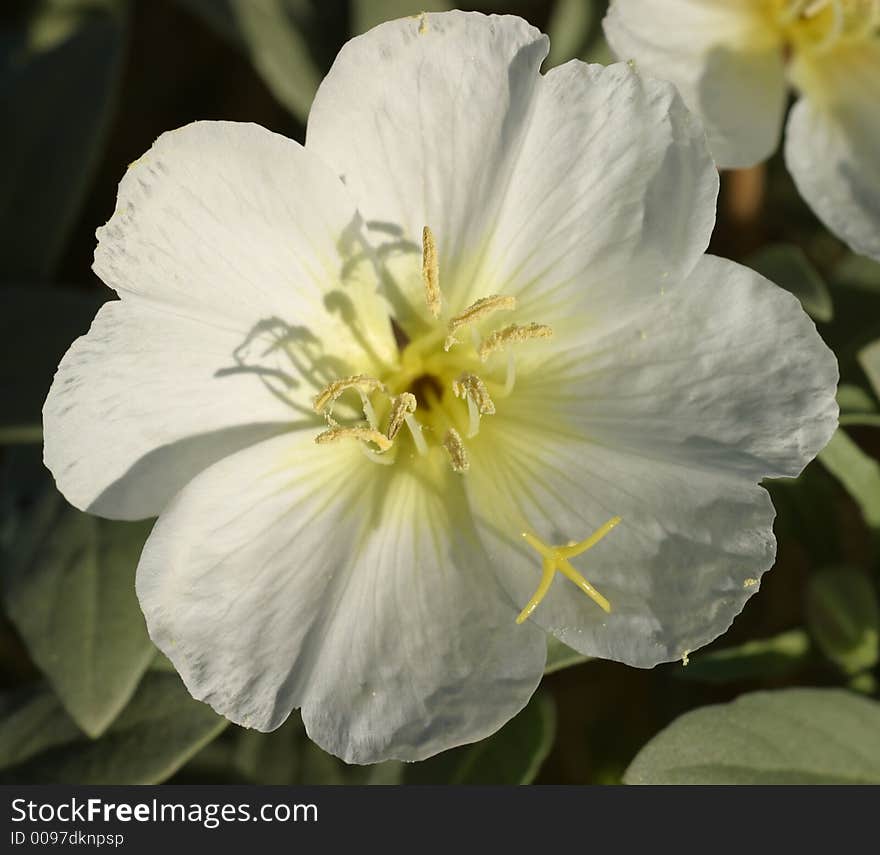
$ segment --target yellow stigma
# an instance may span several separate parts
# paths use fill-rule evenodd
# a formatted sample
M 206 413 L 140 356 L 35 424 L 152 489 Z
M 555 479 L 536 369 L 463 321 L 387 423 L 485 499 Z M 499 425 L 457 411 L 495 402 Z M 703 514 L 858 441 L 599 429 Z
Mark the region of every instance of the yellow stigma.
M 515 309 L 517 304 L 516 298 L 512 296 L 493 295 L 481 298 L 477 300 L 462 312 L 450 319 L 449 324 L 449 332 L 444 343 L 444 351 L 448 351 L 459 341 L 455 335 L 456 331 L 464 327 L 478 322 L 494 312 L 503 310 L 510 311 Z
M 510 344 L 523 342 L 532 339 L 552 337 L 553 331 L 551 327 L 541 324 L 531 323 L 524 326 L 513 324 L 493 332 L 481 342 L 478 348 L 478 355 L 481 361 L 485 362 L 492 353 L 503 349 Z
M 434 237 L 430 228 L 426 225 L 423 229 L 423 246 L 422 275 L 427 306 L 434 318 L 438 318 L 441 312 L 442 304 L 442 298 L 439 283 L 439 265 Z
M 568 559 L 578 556 L 593 547 L 621 522 L 621 517 L 615 516 L 608 521 L 583 541 L 565 546 L 549 546 L 536 536 L 524 531 L 522 536 L 543 558 L 541 579 L 538 588 L 516 619 L 517 624 L 523 623 L 534 611 L 549 591 L 555 572 L 560 572 L 574 583 L 607 613 L 611 612 L 611 603 L 601 594 L 570 564 Z

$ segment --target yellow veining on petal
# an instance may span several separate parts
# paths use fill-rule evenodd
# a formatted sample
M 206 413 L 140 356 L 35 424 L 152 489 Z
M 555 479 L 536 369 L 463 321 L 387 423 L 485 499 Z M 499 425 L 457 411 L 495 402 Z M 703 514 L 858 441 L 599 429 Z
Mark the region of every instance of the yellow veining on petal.
M 383 452 L 389 450 L 393 444 L 386 436 L 376 429 L 366 426 L 357 426 L 345 427 L 336 425 L 315 436 L 315 444 L 326 444 L 345 439 L 352 439 L 367 443 L 373 443 Z
M 506 311 L 515 310 L 517 303 L 516 297 L 511 296 L 493 295 L 478 299 L 462 312 L 449 319 L 449 333 L 444 343 L 443 349 L 448 352 L 459 341 L 455 335 L 456 331 L 462 328 L 478 322 L 488 316 L 498 311 Z
M 443 440 L 443 445 L 449 456 L 451 465 L 454 471 L 460 473 L 467 472 L 470 466 L 470 462 L 466 449 L 458 432 L 455 428 L 449 428 L 446 433 Z
M 533 323 L 524 326 L 512 324 L 493 332 L 481 342 L 478 348 L 478 354 L 481 361 L 486 361 L 491 354 L 497 351 L 502 350 L 510 344 L 521 343 L 532 339 L 549 338 L 554 334 L 552 328 L 546 325 Z
M 516 619 L 517 624 L 523 623 L 534 611 L 547 594 L 555 573 L 560 572 L 574 583 L 607 613 L 611 612 L 611 603 L 600 593 L 570 564 L 568 559 L 578 556 L 593 547 L 621 522 L 621 517 L 614 516 L 583 541 L 565 546 L 549 546 L 536 536 L 524 531 L 521 536 L 543 557 L 542 570 L 542 578 L 536 591 Z
M 423 229 L 423 242 L 422 275 L 427 306 L 434 318 L 439 318 L 442 307 L 442 297 L 439 284 L 439 264 L 434 236 L 430 228 L 426 225 Z

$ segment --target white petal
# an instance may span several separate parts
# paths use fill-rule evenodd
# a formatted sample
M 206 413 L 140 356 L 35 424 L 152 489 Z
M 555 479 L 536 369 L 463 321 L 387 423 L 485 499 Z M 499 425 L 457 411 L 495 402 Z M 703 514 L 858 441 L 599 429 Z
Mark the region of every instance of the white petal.
M 157 515 L 165 504 L 190 478 L 219 458 L 282 429 L 319 423 L 305 394 L 315 390 L 299 377 L 292 362 L 263 356 L 274 341 L 296 332 L 278 327 L 246 343 L 242 334 L 137 305 L 115 300 L 102 306 L 88 334 L 77 340 L 63 358 L 44 407 L 44 459 L 64 495 L 74 506 L 111 518 L 134 519 Z
M 676 84 L 688 106 L 703 119 L 714 157 L 721 168 L 748 167 L 767 158 L 778 146 L 785 101 L 784 65 L 781 36 L 764 0 L 614 0 L 604 23 L 605 33 L 616 56 L 622 60 L 634 60 L 641 71 Z
M 116 209 L 110 221 L 99 230 L 94 269 L 102 279 L 123 297 L 180 315 L 238 331 L 259 320 L 277 316 L 291 324 L 327 321 L 327 329 L 311 329 L 318 336 L 333 334 L 333 315 L 327 308 L 328 296 L 342 300 L 346 295 L 361 314 L 371 311 L 377 317 L 382 307 L 368 286 L 352 275 L 369 268 L 358 240 L 360 219 L 353 201 L 338 178 L 314 155 L 295 142 L 256 125 L 230 122 L 197 122 L 162 135 L 145 155 L 132 164 L 120 183 Z M 390 348 L 394 343 L 387 325 L 365 325 L 374 337 L 373 347 Z
M 75 506 L 119 519 L 152 516 L 195 473 L 224 454 L 264 437 L 280 424 L 315 423 L 309 400 L 328 380 L 356 372 L 374 373 L 395 351 L 385 303 L 377 297 L 373 257 L 358 242 L 359 217 L 343 186 L 328 168 L 298 144 L 253 125 L 204 122 L 163 135 L 122 179 L 115 215 L 100 232 L 94 268 L 123 298 L 104 307 L 87 335 L 75 343 L 62 362 L 44 408 L 45 459 L 65 495 Z
M 594 325 L 619 316 L 623 302 L 636 302 L 644 291 L 655 292 L 657 277 L 686 277 L 706 249 L 714 224 L 719 179 L 701 127 L 670 84 L 643 77 L 623 63 L 606 68 L 574 61 L 549 72 L 541 81 L 532 110 L 533 119 L 490 241 L 485 270 L 476 286 L 518 295 L 523 315 L 553 325 L 581 310 L 588 311 Z
M 466 285 L 489 225 L 497 215 L 531 112 L 531 96 L 538 82 L 538 69 L 548 50 L 548 38 L 519 18 L 455 12 L 389 21 L 344 45 L 316 96 L 308 121 L 307 145 L 342 175 L 366 219 L 381 224 L 394 236 L 387 248 L 409 253 L 410 262 L 401 273 L 399 285 L 414 305 L 419 304 L 417 271 L 422 228 L 428 224 L 437 238 L 443 294 L 450 299 L 457 283 Z M 399 319 L 406 313 L 398 306 L 395 313 Z
M 308 733 L 319 745 L 350 762 L 372 762 L 392 757 L 411 761 L 490 734 L 523 707 L 540 679 L 545 655 L 544 635 L 534 627 L 516 627 L 514 607 L 498 586 L 470 522 L 459 477 L 442 464 L 443 491 L 426 488 L 423 474 L 399 465 L 385 467 L 370 463 L 355 444 L 317 447 L 306 437 L 294 434 L 271 439 L 217 463 L 184 488 L 160 518 L 146 546 L 138 571 L 138 592 L 152 638 L 174 663 L 192 693 L 235 722 L 263 730 L 275 729 L 300 704 Z
M 529 530 L 553 545 L 581 540 L 614 515 L 623 521 L 596 546 L 573 562 L 614 607 L 609 616 L 561 575 L 534 613 L 533 619 L 579 651 L 644 667 L 681 657 L 724 632 L 774 560 L 773 505 L 758 481 L 767 476 L 795 476 L 828 440 L 836 426 L 837 363 L 795 298 L 743 267 L 707 255 L 688 279 L 643 306 L 643 317 L 548 364 L 544 373 L 521 378 L 502 415 L 482 429 L 472 453 L 468 487 L 482 534 L 517 603 L 522 607 L 536 587 L 540 574 L 539 558 L 518 536 Z
M 809 79 L 819 85 L 807 89 L 790 114 L 786 134 L 785 154 L 787 165 L 803 197 L 826 226 L 849 244 L 854 251 L 880 260 L 880 108 L 880 40 L 822 56 L 821 65 Z

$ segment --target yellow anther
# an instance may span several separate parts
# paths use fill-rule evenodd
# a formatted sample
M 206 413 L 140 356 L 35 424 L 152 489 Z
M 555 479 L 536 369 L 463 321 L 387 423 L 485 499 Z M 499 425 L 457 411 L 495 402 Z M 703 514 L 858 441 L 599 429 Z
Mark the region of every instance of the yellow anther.
M 423 244 L 422 275 L 427 306 L 434 318 L 438 318 L 441 312 L 442 300 L 439 284 L 439 264 L 434 236 L 430 228 L 426 225 L 423 229 Z
M 391 411 L 387 433 L 388 439 L 393 441 L 401 428 L 405 424 L 407 415 L 410 415 L 416 411 L 417 403 L 415 396 L 407 391 L 392 399 Z
M 454 428 L 449 428 L 446 433 L 443 440 L 443 445 L 449 455 L 452 468 L 456 473 L 463 473 L 468 471 L 470 464 L 466 450 L 459 434 Z
M 384 452 L 392 447 L 392 441 L 379 431 L 367 426 L 359 426 L 345 427 L 336 425 L 317 435 L 314 440 L 316 444 L 326 444 L 345 439 L 352 439 L 367 443 L 374 443 L 380 451 Z
M 541 324 L 531 323 L 524 326 L 513 324 L 493 332 L 480 343 L 478 350 L 479 357 L 483 362 L 493 353 L 503 349 L 508 345 L 522 342 L 533 339 L 552 337 L 553 331 L 551 327 Z
M 468 432 L 468 437 L 473 437 L 479 433 L 481 415 L 494 415 L 496 411 L 495 404 L 490 396 L 485 384 L 478 376 L 469 372 L 464 372 L 457 379 L 453 381 L 452 388 L 455 395 L 460 398 L 466 398 L 468 406 L 469 421 Z
M 326 415 L 332 425 L 333 421 L 330 415 L 334 403 L 345 391 L 352 388 L 357 389 L 365 402 L 367 394 L 384 389 L 382 382 L 366 375 L 354 375 L 331 382 L 313 399 L 313 406 L 316 413 Z
M 462 312 L 452 318 L 449 322 L 449 333 L 444 343 L 444 350 L 449 351 L 458 341 L 455 335 L 456 331 L 471 324 L 478 322 L 484 318 L 498 311 L 509 311 L 515 309 L 517 304 L 516 298 L 512 296 L 493 295 L 479 299 Z
M 611 612 L 611 603 L 601 594 L 569 563 L 568 559 L 581 554 L 591 548 L 620 523 L 621 517 L 615 516 L 604 524 L 586 539 L 580 542 L 564 546 L 549 546 L 536 536 L 527 532 L 522 533 L 523 538 L 543 557 L 542 578 L 536 591 L 516 619 L 517 624 L 523 623 L 534 611 L 547 594 L 554 575 L 558 571 L 573 582 L 598 605 L 607 613 Z
M 460 398 L 471 397 L 480 415 L 493 415 L 496 411 L 494 403 L 491 398 L 484 382 L 476 375 L 469 372 L 463 372 L 452 384 L 454 394 Z

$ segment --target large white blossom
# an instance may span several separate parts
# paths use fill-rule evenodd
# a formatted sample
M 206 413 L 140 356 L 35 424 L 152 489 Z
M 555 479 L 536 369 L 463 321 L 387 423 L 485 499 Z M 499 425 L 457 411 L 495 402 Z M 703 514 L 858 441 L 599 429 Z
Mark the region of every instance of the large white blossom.
M 789 87 L 797 91 L 798 99 L 787 119 L 785 161 L 802 195 L 822 221 L 857 252 L 880 259 L 880 0 L 613 0 L 604 26 L 609 42 L 619 59 L 633 59 L 644 72 L 675 82 L 688 106 L 702 117 L 714 155 L 720 167 L 748 167 L 766 159 L 778 146 Z
M 774 561 L 773 508 L 760 479 L 798 474 L 836 427 L 836 363 L 795 298 L 743 267 L 704 254 L 714 222 L 717 176 L 702 130 L 671 85 L 642 77 L 624 64 L 605 68 L 574 62 L 540 75 L 548 39 L 519 18 L 450 13 L 389 22 L 345 45 L 314 100 L 305 147 L 254 125 L 203 121 L 163 135 L 123 178 L 114 217 L 100 231 L 94 269 L 118 294 L 64 357 L 45 406 L 45 460 L 71 503 L 100 515 L 126 519 L 160 515 L 138 567 L 137 589 L 152 638 L 174 663 L 192 693 L 237 723 L 270 731 L 299 706 L 311 738 L 348 761 L 412 760 L 489 735 L 525 705 L 542 676 L 548 631 L 581 652 L 644 667 L 683 656 L 724 632 Z

